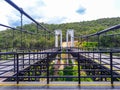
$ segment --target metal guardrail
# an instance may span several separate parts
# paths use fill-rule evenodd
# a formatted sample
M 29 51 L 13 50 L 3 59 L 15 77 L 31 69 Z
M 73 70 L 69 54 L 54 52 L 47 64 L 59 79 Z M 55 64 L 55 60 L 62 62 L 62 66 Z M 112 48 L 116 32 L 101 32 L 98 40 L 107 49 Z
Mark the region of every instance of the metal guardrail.
M 16 53 L 12 52 L 8 53 L 0 53 L 0 55 L 10 55 L 14 56 L 14 59 L 9 60 L 10 58 L 4 62 L 2 63 L 3 60 L 0 61 L 0 68 L 4 65 L 3 69 L 5 70 L 0 69 L 0 73 L 1 72 L 4 72 L 4 74 L 2 74 L 1 73 L 0 78 L 5 78 L 4 81 L 7 77 L 7 80 L 11 80 L 14 79 L 13 82 L 14 80 L 17 84 L 21 81 L 43 81 L 40 79 L 44 78 L 47 84 L 48 84 L 53 80 L 73 80 L 73 79 L 79 83 L 80 85 L 84 78 L 90 79 L 89 78 L 95 81 L 99 80 L 100 81 L 108 81 L 112 83 L 113 85 L 114 81 L 119 81 L 120 79 L 120 57 L 118 56 L 114 56 L 115 53 L 120 53 L 120 51 L 80 51 L 76 51 L 76 49 L 71 49 L 71 51 L 67 51 L 61 52 L 62 51 L 57 51 L 51 50 L 53 51 L 37 52 L 32 52 Z M 74 66 L 78 68 L 74 69 L 68 69 L 70 68 L 64 69 L 67 67 L 72 67 L 70 66 L 74 67 Z M 65 74 L 65 73 L 69 72 L 76 73 L 75 75 L 71 74 Z M 6 67 L 10 67 L 9 66 L 14 68 L 8 70 Z M 58 73 L 63 72 L 64 72 L 64 75 L 61 75 Z M 71 62 L 70 61 L 70 60 L 74 60 L 75 63 Z M 66 57 L 60 56 L 62 55 L 66 55 Z M 12 61 L 13 60 L 14 62 L 12 63 L 8 63 Z M 67 64 L 67 59 L 70 62 L 68 63 Z M 70 55 L 71 53 L 72 57 L 68 55 Z M 64 62 L 62 61 L 59 60 L 64 60 Z M 62 67 L 62 69 L 59 68 Z M 6 62 L 7 64 L 4 63 Z

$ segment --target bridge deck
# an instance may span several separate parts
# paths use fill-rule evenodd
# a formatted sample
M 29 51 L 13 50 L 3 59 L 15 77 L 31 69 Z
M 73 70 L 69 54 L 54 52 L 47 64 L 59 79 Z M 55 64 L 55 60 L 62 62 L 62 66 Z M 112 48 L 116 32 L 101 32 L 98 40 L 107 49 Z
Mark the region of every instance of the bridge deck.
M 112 59 L 113 63 L 112 61 L 113 65 L 113 70 L 119 74 L 120 74 L 120 57 L 114 56 L 113 57 L 113 61 Z M 102 54 L 101 57 L 102 59 L 101 60 L 102 63 L 101 64 L 107 64 L 103 66 L 105 66 L 105 67 L 110 69 L 110 60 L 108 55 Z M 93 54 L 96 56 L 93 58 L 99 58 L 99 55 L 97 54 Z M 100 61 L 100 60 L 97 59 L 94 61 L 100 64 Z M 90 53 L 90 55 L 91 55 L 91 54 Z
M 27 68 L 31 66 L 29 65 L 32 65 L 40 61 L 41 60 L 46 58 L 46 54 L 37 54 L 39 55 L 35 54 L 31 55 L 33 54 L 29 55 L 24 55 L 24 59 L 23 56 L 19 56 L 19 71 L 25 70 Z M 17 71 L 16 60 L 15 58 L 15 62 L 13 58 L 9 59 L 11 60 L 1 60 L 0 63 L 0 77 L 7 77 L 15 75 Z M 0 78 L 0 82 L 2 82 L 7 78 Z M 50 52 L 51 50 L 43 50 L 45 51 L 41 51 L 41 53 L 44 52 Z M 55 48 L 54 50 L 52 50 L 52 52 L 56 52 Z
M 92 50 L 90 53 L 88 50 L 89 54 L 88 52 L 86 56 L 85 52 L 87 51 L 83 51 L 76 49 L 78 50 L 74 49 L 71 51 L 76 52 L 76 51 L 80 52 L 80 56 L 81 55 L 92 60 L 97 63 L 102 65 L 107 68 L 110 69 L 110 55 L 102 53 L 92 53 Z M 120 74 L 120 57 L 118 56 L 114 56 L 113 54 L 112 59 L 112 66 L 114 67 L 112 67 L 115 73 L 116 72 L 118 74 Z
M 0 76 L 8 76 L 6 77 L 11 76 L 12 76 L 16 74 L 16 67 L 14 67 L 14 60 L 8 60 L 10 61 L 6 60 L 3 60 L 5 61 L 0 61 L 0 66 L 1 64 L 0 69 Z M 30 64 L 28 63 L 33 64 L 39 61 L 37 60 L 32 60 L 35 59 L 38 57 L 35 55 L 34 59 L 33 56 L 30 56 L 30 60 L 31 59 L 29 63 L 29 57 L 27 55 L 23 58 L 27 60 L 24 61 L 24 64 Z M 30 66 L 28 65 L 24 65 L 23 67 L 23 60 L 19 60 L 19 64 L 21 64 L 21 66 L 19 66 L 19 70 L 23 70 L 27 68 L 28 67 Z M 1 78 L 0 81 L 1 82 L 7 78 Z M 19 57 L 19 59 L 22 59 L 22 57 Z M 14 70 L 15 68 L 15 72 Z M 40 56 L 39 57 L 40 59 Z M 7 63 L 7 61 L 8 61 L 8 62 Z

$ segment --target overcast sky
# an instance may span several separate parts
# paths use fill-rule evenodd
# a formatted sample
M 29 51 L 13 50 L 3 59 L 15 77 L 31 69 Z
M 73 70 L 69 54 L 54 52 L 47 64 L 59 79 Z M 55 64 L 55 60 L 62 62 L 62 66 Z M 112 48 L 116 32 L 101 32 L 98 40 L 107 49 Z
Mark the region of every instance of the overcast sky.
M 82 21 L 93 20 L 102 18 L 113 17 L 119 17 L 120 15 L 120 0 L 10 0 L 12 1 L 17 5 L 20 7 L 27 13 L 32 17 L 39 22 L 42 22 L 52 24 L 57 24 L 73 22 L 78 22 Z M 12 26 L 16 26 L 20 25 L 20 13 L 3 0 L 0 0 L 0 23 L 5 24 Z M 30 23 L 31 21 L 24 17 L 23 21 L 25 22 L 23 23 Z

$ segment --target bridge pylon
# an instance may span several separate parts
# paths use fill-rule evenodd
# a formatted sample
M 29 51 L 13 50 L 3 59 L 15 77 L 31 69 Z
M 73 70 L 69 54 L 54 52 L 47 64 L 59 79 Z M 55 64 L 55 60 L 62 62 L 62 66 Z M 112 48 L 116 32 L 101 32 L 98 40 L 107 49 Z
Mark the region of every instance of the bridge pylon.
M 74 47 L 74 30 L 72 29 L 68 29 L 66 35 L 66 39 L 67 47 L 66 47 L 68 51 L 68 48 L 73 47 Z M 70 34 L 70 38 L 71 40 L 69 45 L 68 46 L 69 36 Z M 67 63 L 68 65 L 69 61 L 67 58 Z M 74 63 L 74 60 L 72 60 L 72 63 Z M 68 57 L 69 59 L 69 54 Z M 70 57 L 71 57 L 71 56 L 70 55 Z
M 59 30 L 55 30 L 55 46 L 56 48 L 60 47 L 61 51 L 62 49 L 62 30 L 58 29 Z M 60 44 L 59 46 L 58 38 L 59 34 L 60 36 Z M 61 55 L 60 57 L 60 64 L 61 62 Z M 55 63 L 59 62 L 57 61 L 59 60 L 55 60 L 56 62 Z M 58 58 L 58 57 L 57 56 L 57 58 Z

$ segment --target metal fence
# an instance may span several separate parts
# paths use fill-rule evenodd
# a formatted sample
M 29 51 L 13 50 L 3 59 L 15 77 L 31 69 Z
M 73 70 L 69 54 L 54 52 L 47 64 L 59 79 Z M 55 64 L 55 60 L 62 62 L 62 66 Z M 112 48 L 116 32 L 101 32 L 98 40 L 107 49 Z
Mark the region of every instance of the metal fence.
M 112 85 L 114 82 L 115 81 L 119 81 L 120 79 L 120 62 L 119 51 L 76 51 L 76 49 L 70 49 L 65 51 L 59 51 L 55 49 L 50 50 L 52 51 L 34 52 L 30 52 L 18 53 L 14 52 L 4 53 L 0 53 L 1 58 L 0 65 L 0 77 L 2 81 L 7 81 L 11 82 L 12 81 L 17 83 L 17 84 L 22 81 L 28 81 L 35 82 L 35 81 L 39 82 L 43 81 L 47 83 L 48 84 L 53 81 L 74 81 L 79 83 L 77 84 L 81 84 L 81 82 L 85 81 L 87 82 L 92 81 L 90 82 L 99 81 L 106 81 L 111 83 Z M 6 57 L 7 55 L 7 59 Z

